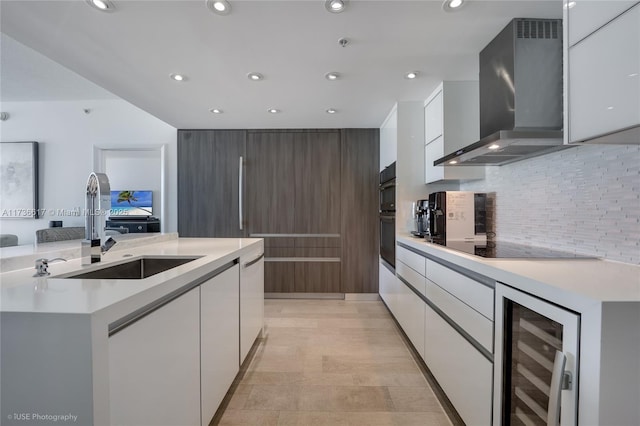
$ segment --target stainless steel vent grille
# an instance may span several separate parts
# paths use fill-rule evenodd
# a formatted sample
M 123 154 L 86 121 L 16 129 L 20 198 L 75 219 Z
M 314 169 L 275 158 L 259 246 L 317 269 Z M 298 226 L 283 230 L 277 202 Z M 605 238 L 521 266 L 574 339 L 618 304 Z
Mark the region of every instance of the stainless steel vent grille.
M 559 35 L 559 26 L 557 20 L 519 20 L 517 23 L 516 34 L 518 39 L 558 39 Z

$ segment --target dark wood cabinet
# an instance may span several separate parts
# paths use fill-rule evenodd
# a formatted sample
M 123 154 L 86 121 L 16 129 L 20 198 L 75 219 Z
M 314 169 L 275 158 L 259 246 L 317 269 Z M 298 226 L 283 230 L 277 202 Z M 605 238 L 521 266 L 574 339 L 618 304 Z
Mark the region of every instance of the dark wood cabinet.
M 295 233 L 308 234 L 340 234 L 340 205 L 341 201 L 340 192 L 340 149 L 341 143 L 339 131 L 297 133 L 294 149 L 295 186 L 294 199 L 295 222 L 294 227 Z
M 342 206 L 341 213 L 342 255 L 342 293 L 378 293 L 378 287 L 379 217 L 378 213 L 379 203 L 379 129 L 344 129 L 342 133 L 341 158 L 341 192 Z
M 295 248 L 273 248 L 265 247 L 265 293 L 290 293 L 295 292 L 295 263 L 288 261 L 281 261 L 287 259 L 295 257 Z
M 295 134 L 287 132 L 267 132 L 249 131 L 247 141 L 246 181 L 247 202 L 246 217 L 249 236 L 256 234 L 285 234 L 294 232 L 294 201 L 295 181 L 294 158 Z
M 177 146 L 178 162 L 178 230 L 180 237 L 242 237 L 246 235 L 240 224 L 241 219 L 240 204 L 240 159 L 245 156 L 246 131 L 241 130 L 179 130 Z
M 200 237 L 261 237 L 265 239 L 265 293 L 348 293 L 377 292 L 378 286 L 378 195 L 379 129 L 289 129 L 285 130 L 179 130 L 178 135 L 178 229 L 181 236 Z M 239 186 L 240 156 L 243 160 L 243 184 Z M 239 225 L 241 213 L 243 230 Z

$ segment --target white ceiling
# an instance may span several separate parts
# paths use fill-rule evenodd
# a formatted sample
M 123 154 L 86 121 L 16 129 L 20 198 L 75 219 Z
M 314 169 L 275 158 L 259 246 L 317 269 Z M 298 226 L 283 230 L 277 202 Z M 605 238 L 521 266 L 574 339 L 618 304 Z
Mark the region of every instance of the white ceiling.
M 115 95 L 50 59 L 4 34 L 0 34 L 1 64 L 0 73 L 0 100 L 5 102 L 16 101 L 58 101 L 108 99 L 118 98 Z
M 471 0 L 457 13 L 445 13 L 439 1 L 350 1 L 344 14 L 326 12 L 323 0 L 281 1 L 230 1 L 233 9 L 228 16 L 215 15 L 206 8 L 205 0 L 157 1 L 113 0 L 116 12 L 102 13 L 88 6 L 84 0 L 60 1 L 20 1 L 2 0 L 0 11 L 2 32 L 177 128 L 292 128 L 379 127 L 395 101 L 424 100 L 440 80 L 477 80 L 479 51 L 514 17 L 559 18 L 562 14 L 562 1 L 487 1 Z M 5 69 L 21 69 L 13 61 L 22 61 L 2 40 L 2 97 L 34 96 L 29 89 L 38 79 L 58 85 L 61 97 L 81 90 L 64 82 L 59 85 L 49 72 L 17 72 L 5 83 Z M 250 81 L 245 75 L 252 70 L 262 73 L 266 78 L 259 82 Z M 168 78 L 171 73 L 186 73 L 189 81 L 178 83 Z M 330 71 L 341 72 L 342 79 L 330 83 L 323 76 Z M 421 72 L 417 80 L 406 80 L 403 75 L 412 69 Z M 338 40 L 343 36 L 351 41 L 347 47 L 339 47 Z M 208 111 L 213 107 L 223 109 L 225 114 L 215 115 Z M 283 113 L 275 115 L 267 113 L 269 107 L 279 108 Z M 332 115 L 324 113 L 331 106 L 339 112 Z M 17 77 L 21 75 L 31 82 L 23 85 Z

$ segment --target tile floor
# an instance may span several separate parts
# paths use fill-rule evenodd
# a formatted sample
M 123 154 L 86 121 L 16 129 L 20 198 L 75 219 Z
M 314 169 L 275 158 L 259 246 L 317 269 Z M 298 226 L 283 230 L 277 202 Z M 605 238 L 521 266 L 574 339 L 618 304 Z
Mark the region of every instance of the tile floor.
M 265 335 L 244 375 L 236 387 L 222 415 L 218 416 L 220 425 L 282 425 L 381 426 L 385 425 L 410 426 L 451 426 L 450 422 L 403 340 L 392 318 L 381 302 L 330 300 L 269 300 L 265 301 Z

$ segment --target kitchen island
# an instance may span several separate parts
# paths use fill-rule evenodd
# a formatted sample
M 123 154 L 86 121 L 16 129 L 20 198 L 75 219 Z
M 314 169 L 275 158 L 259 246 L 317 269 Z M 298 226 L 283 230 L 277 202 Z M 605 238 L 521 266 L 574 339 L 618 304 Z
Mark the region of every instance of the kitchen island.
M 380 294 L 402 327 L 409 339 L 464 420 L 469 424 L 504 424 L 500 413 L 503 407 L 502 388 L 510 386 L 510 380 L 505 381 L 504 365 L 512 359 L 503 349 L 511 344 L 506 325 L 511 321 L 507 300 L 515 294 L 550 308 L 548 312 L 561 312 L 574 319 L 574 326 L 565 326 L 559 349 L 567 354 L 566 370 L 574 373 L 562 392 L 562 424 L 597 425 L 640 425 L 640 408 L 632 402 L 640 399 L 640 313 L 640 266 L 594 259 L 488 259 L 461 252 L 406 235 L 397 237 L 397 256 L 395 277 L 384 267 L 380 267 L 381 279 Z M 538 405 L 533 412 L 521 416 L 545 417 L 547 407 Z M 576 343 L 573 349 L 569 343 L 569 339 Z M 547 385 L 539 387 L 548 393 Z M 534 406 L 525 395 L 524 400 Z
M 123 245 L 106 253 L 101 263 L 83 267 L 79 259 L 49 264 L 49 277 L 33 277 L 34 268 L 19 269 L 1 274 L 1 389 L 2 425 L 93 424 L 208 424 L 255 340 L 262 330 L 263 316 L 263 239 L 211 239 L 179 238 L 175 234 L 142 244 Z M 120 279 L 66 278 L 72 274 L 89 272 L 145 257 L 193 260 L 143 279 Z

